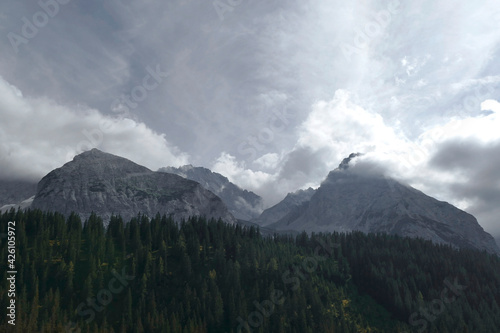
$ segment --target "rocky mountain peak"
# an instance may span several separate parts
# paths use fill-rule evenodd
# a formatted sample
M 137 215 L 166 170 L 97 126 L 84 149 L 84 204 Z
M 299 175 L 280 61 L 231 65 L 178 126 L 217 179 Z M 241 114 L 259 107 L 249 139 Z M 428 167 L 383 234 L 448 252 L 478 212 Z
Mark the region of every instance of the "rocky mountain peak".
M 82 218 L 86 218 L 94 211 L 106 221 L 112 214 L 120 214 L 126 221 L 140 213 L 153 216 L 157 213 L 171 215 L 177 220 L 197 215 L 216 218 L 221 218 L 227 222 L 234 223 L 235 219 L 221 200 L 216 195 L 202 187 L 199 183 L 169 173 L 154 172 L 125 158 L 102 152 L 96 148 L 76 156 L 73 160 L 50 172 L 38 183 L 36 195 L 32 204 L 33 208 L 56 211 L 68 215 L 73 211 L 79 214 Z
M 198 182 L 205 188 L 220 197 L 227 206 L 229 210 L 236 218 L 247 221 L 258 216 L 262 210 L 262 198 L 254 193 L 240 188 L 236 185 L 230 182 L 227 177 L 203 167 L 194 167 L 191 165 L 186 165 L 178 168 L 172 167 L 167 167 L 161 168 L 157 171 L 175 174 L 188 179 Z
M 101 151 L 95 148 L 94 149 L 87 151 L 75 156 L 72 161 L 65 164 L 64 167 L 68 170 L 79 170 L 88 169 L 88 171 L 93 171 L 103 175 L 105 173 L 130 173 L 153 172 L 149 169 L 125 158 Z
M 348 157 L 343 159 L 341 163 L 339 164 L 338 169 L 339 170 L 346 170 L 349 168 L 349 164 L 354 158 L 364 155 L 361 153 L 351 153 Z
M 93 149 L 83 152 L 75 156 L 72 161 L 79 162 L 86 161 L 107 160 L 125 160 L 127 159 L 112 154 L 106 153 L 96 148 L 93 148 Z
M 306 201 L 310 200 L 315 191 L 312 187 L 308 187 L 310 188 L 304 190 L 300 189 L 294 192 L 290 193 L 289 192 L 285 198 L 288 202 L 292 203 L 301 204 Z
M 186 165 L 180 166 L 178 169 L 182 172 L 189 172 L 189 171 L 194 169 L 194 166 L 190 164 L 188 164 Z M 166 168 L 170 168 L 172 167 L 168 167 Z
M 352 154 L 340 163 L 339 168 L 331 172 L 307 202 L 288 210 L 287 215 L 277 214 L 271 216 L 276 222 L 272 223 L 266 219 L 266 225 L 277 230 L 289 230 L 313 232 L 340 232 L 361 231 L 367 233 L 384 233 L 428 239 L 436 243 L 445 244 L 463 248 L 473 248 L 499 254 L 499 249 L 491 235 L 485 232 L 473 216 L 445 202 L 439 201 L 407 185 L 383 176 L 379 166 L 365 165 L 356 164 L 354 172 L 347 172 L 350 161 L 361 154 Z M 289 199 L 285 198 L 277 207 L 284 207 Z

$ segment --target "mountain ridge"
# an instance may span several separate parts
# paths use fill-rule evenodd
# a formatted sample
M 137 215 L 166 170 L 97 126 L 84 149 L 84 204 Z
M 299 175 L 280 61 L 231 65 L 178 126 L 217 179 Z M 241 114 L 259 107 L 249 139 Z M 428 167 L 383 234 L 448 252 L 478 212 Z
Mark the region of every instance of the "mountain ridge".
M 21 208 L 29 207 L 60 212 L 67 215 L 75 210 L 84 219 L 94 212 L 108 219 L 113 214 L 129 219 L 139 212 L 151 216 L 157 213 L 172 215 L 178 220 L 198 215 L 222 219 L 232 224 L 245 220 L 266 228 L 268 233 L 273 229 L 279 232 L 342 232 L 361 231 L 367 233 L 383 233 L 428 239 L 436 243 L 447 244 L 457 247 L 473 248 L 499 254 L 500 250 L 496 240 L 481 227 L 474 216 L 445 202 L 437 200 L 414 188 L 378 173 L 379 169 L 366 164 L 359 153 L 351 154 L 340 162 L 339 167 L 329 173 L 318 189 L 311 188 L 290 193 L 280 202 L 256 216 L 257 207 L 261 207 L 262 199 L 254 193 L 240 188 L 233 184 L 225 177 L 208 169 L 189 165 L 178 168 L 168 167 L 155 172 L 125 158 L 92 149 L 76 156 L 73 160 L 50 172 L 38 183 L 35 196 L 30 204 L 30 199 L 22 201 Z M 203 183 L 188 179 L 196 178 Z M 218 197 L 222 193 L 226 199 Z
M 160 172 L 165 172 L 175 174 L 180 176 L 200 183 L 203 187 L 212 192 L 221 198 L 235 218 L 248 221 L 259 216 L 262 211 L 263 203 L 262 198 L 253 192 L 243 189 L 230 182 L 228 178 L 220 174 L 203 167 L 195 167 L 191 165 L 185 165 L 178 168 L 172 167 L 165 167 L 158 170 Z

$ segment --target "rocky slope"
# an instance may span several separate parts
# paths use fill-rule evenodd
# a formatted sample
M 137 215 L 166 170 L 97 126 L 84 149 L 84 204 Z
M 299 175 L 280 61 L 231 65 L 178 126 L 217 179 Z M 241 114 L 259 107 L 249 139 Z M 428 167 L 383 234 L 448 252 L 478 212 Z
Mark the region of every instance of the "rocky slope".
M 78 213 L 85 219 L 93 212 L 97 213 L 106 222 L 112 214 L 121 215 L 126 221 L 140 213 L 153 216 L 157 213 L 171 215 L 177 220 L 195 215 L 203 215 L 209 218 L 220 218 L 229 223 L 237 221 L 230 213 L 219 197 L 204 188 L 196 182 L 169 173 L 154 172 L 127 159 L 93 149 L 77 156 L 70 162 L 46 175 L 38 184 L 36 194 L 31 207 L 46 210 L 57 211 L 67 215 L 74 211 Z
M 205 188 L 219 196 L 226 205 L 233 216 L 239 219 L 248 221 L 258 216 L 262 211 L 263 202 L 261 197 L 250 191 L 244 190 L 232 183 L 225 177 L 206 168 L 200 167 L 194 167 L 191 165 L 186 165 L 178 168 L 172 167 L 167 167 L 159 169 L 158 171 L 176 174 L 187 179 L 193 180 L 199 183 Z
M 347 232 L 357 230 L 365 232 L 397 234 L 402 236 L 419 237 L 431 240 L 436 243 L 450 244 L 457 247 L 464 247 L 485 250 L 492 253 L 500 253 L 499 249 L 491 235 L 485 232 L 473 216 L 457 208 L 446 202 L 439 201 L 413 188 L 378 174 L 363 174 L 348 167 L 350 160 L 356 157 L 353 153 L 349 158 L 344 160 L 339 167 L 330 173 L 308 202 L 304 204 L 300 212 L 290 213 L 268 226 L 280 230 L 305 230 L 309 232 L 332 231 Z
M 299 214 L 300 211 L 304 209 L 304 204 L 307 204 L 316 190 L 309 188 L 305 190 L 299 190 L 293 193 L 289 193 L 282 201 L 275 205 L 263 211 L 259 217 L 251 221 L 261 226 L 267 226 L 279 220 L 288 215 Z

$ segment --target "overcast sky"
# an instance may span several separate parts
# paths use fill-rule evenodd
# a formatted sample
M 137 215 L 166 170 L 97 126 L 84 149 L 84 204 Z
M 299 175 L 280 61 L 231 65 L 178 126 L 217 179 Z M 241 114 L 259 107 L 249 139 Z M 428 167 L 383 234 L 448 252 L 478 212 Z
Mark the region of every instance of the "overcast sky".
M 106 0 L 50 0 L 30 1 L 4 0 L 0 4 L 0 178 L 37 180 L 83 151 L 93 147 L 129 158 L 152 169 L 188 164 L 208 167 L 229 177 L 234 182 L 263 196 L 268 205 L 276 203 L 289 191 L 318 185 L 350 152 L 363 152 L 368 160 L 382 165 L 388 175 L 406 182 L 432 196 L 451 203 L 475 215 L 486 230 L 500 237 L 500 88 L 500 8 L 497 1 L 404 1 L 180 0 Z

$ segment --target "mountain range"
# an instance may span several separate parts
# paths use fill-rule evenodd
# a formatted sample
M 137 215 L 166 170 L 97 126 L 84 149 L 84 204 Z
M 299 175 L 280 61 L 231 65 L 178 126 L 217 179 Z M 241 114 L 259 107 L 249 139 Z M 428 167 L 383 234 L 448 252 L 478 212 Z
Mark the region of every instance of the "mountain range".
M 29 207 L 60 212 L 68 216 L 74 210 L 85 220 L 94 211 L 106 221 L 113 215 L 121 215 L 125 221 L 141 213 L 151 217 L 159 213 L 173 216 L 177 221 L 195 215 L 217 218 L 232 224 L 257 225 L 263 228 L 266 234 L 289 232 L 348 232 L 357 230 L 367 233 L 384 233 L 428 239 L 434 242 L 461 248 L 472 248 L 500 254 L 500 250 L 492 236 L 485 232 L 473 216 L 445 202 L 439 201 L 407 185 L 380 173 L 362 172 L 362 162 L 356 163 L 359 154 L 352 154 L 341 162 L 338 168 L 330 172 L 319 188 L 302 190 L 290 193 L 279 203 L 263 211 L 262 198 L 254 193 L 240 188 L 221 175 L 205 168 L 188 165 L 177 168 L 167 167 L 154 171 L 124 158 L 93 149 L 76 156 L 72 161 L 48 173 L 38 184 L 35 192 L 33 184 L 26 184 L 10 192 L 4 187 L 0 202 L 4 211 L 14 206 Z M 9 200 L 15 201 L 16 205 L 8 204 Z

